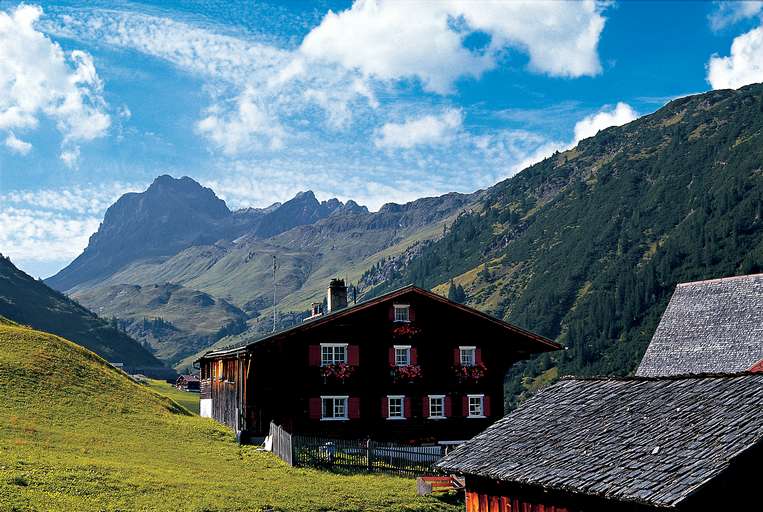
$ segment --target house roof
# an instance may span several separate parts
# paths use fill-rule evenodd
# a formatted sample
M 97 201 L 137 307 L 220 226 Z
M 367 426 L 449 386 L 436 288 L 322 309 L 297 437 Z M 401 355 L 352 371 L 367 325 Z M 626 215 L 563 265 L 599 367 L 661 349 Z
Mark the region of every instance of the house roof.
M 296 326 L 271 334 L 207 352 L 199 360 L 236 354 L 255 344 L 270 341 L 284 339 L 296 333 L 305 331 L 354 314 L 384 302 L 412 293 L 445 304 L 491 323 L 512 333 L 535 343 L 538 352 L 557 350 L 564 348 L 559 344 L 542 336 L 496 318 L 473 308 L 455 302 L 434 293 L 412 285 L 409 285 L 388 293 L 359 303 L 355 305 L 308 320 Z
M 695 373 L 717 373 L 746 371 L 763 359 L 763 274 L 679 284 L 673 295 L 636 373 L 640 376 L 660 376 Z
M 540 392 L 520 407 L 476 437 L 454 450 L 437 465 L 444 470 L 546 489 L 597 496 L 613 500 L 640 503 L 658 507 L 674 507 L 724 471 L 733 459 L 749 448 L 763 442 L 763 375 L 746 373 L 737 375 L 615 379 L 566 379 Z

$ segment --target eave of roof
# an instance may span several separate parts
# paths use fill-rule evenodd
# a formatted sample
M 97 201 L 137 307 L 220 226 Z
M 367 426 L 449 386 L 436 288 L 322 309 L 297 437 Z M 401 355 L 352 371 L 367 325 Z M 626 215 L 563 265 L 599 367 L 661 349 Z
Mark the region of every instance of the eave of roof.
M 680 376 L 564 378 L 560 382 L 541 391 L 524 405 L 455 450 L 437 465 L 443 470 L 502 481 L 509 484 L 582 496 L 594 496 L 617 502 L 646 504 L 653 507 L 671 509 L 684 502 L 725 471 L 739 455 L 763 443 L 763 423 L 758 421 L 763 387 L 763 376 L 752 372 Z M 714 466 L 704 468 L 704 474 L 687 480 L 684 473 L 674 482 L 660 473 L 667 466 L 675 467 L 684 456 L 684 468 L 697 469 L 700 453 L 708 460 L 716 461 Z M 724 451 L 712 440 L 729 436 L 732 432 L 739 436 L 737 445 Z M 680 433 L 672 445 L 660 444 L 673 437 L 671 420 L 682 421 L 688 424 L 675 427 Z M 634 491 L 644 473 L 659 485 Z M 665 416 L 645 418 L 660 403 Z M 690 446 L 696 442 L 691 436 L 707 439 L 705 448 Z M 642 426 L 645 431 L 625 432 L 620 429 Z M 702 425 L 703 432 L 693 432 L 689 425 Z M 609 435 L 616 435 L 610 446 L 604 442 Z M 616 405 L 628 406 L 612 416 Z M 584 464 L 586 457 L 595 458 L 593 465 Z M 668 457 L 657 461 L 648 461 L 649 457 Z M 614 479 L 612 471 L 621 471 L 620 477 Z M 661 451 L 648 454 L 652 445 Z M 690 449 L 695 451 L 689 455 L 678 455 Z
M 335 312 L 329 313 L 290 328 L 267 335 L 241 344 L 207 352 L 194 362 L 198 362 L 210 358 L 216 358 L 236 355 L 244 351 L 254 344 L 281 339 L 302 331 L 317 327 L 326 323 L 345 317 L 408 293 L 413 292 L 428 298 L 450 306 L 488 321 L 515 334 L 525 337 L 543 345 L 546 351 L 561 350 L 563 346 L 547 338 L 489 315 L 473 308 L 457 303 L 439 295 L 411 284 L 385 294 Z

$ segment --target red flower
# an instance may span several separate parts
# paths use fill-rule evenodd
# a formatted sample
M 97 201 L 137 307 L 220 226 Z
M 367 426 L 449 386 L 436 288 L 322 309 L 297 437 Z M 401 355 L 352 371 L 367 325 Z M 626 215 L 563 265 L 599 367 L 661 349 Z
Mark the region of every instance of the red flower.
M 485 376 L 487 369 L 483 363 L 479 363 L 473 366 L 463 366 L 459 365 L 454 367 L 454 372 L 459 382 L 477 382 Z
M 393 337 L 398 338 L 405 338 L 410 339 L 415 337 L 420 334 L 421 330 L 413 325 L 409 323 L 405 323 L 394 327 L 392 331 Z
M 356 367 L 345 363 L 339 363 L 337 364 L 327 365 L 322 368 L 322 373 L 324 377 L 330 377 L 342 382 L 348 379 L 355 373 Z
M 417 380 L 421 378 L 423 374 L 420 366 L 416 365 L 408 365 L 404 366 L 398 366 L 394 367 L 394 381 L 410 381 Z

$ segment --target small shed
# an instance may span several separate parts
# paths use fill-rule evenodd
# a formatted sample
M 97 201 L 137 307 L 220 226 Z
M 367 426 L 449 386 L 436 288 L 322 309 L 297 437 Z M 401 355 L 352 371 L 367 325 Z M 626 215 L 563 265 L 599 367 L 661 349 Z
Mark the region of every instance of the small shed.
M 176 388 L 180 390 L 194 392 L 200 392 L 200 380 L 198 375 L 180 375 L 176 381 Z
M 705 373 L 731 373 L 750 370 L 763 359 L 763 274 L 758 274 L 695 282 L 682 283 L 677 286 L 642 360 L 636 374 L 648 377 Z
M 691 510 L 757 510 L 760 502 L 760 462 L 763 449 L 763 374 L 744 373 L 731 375 L 703 375 L 687 377 L 564 379 L 537 394 L 525 404 L 449 454 L 437 466 L 445 471 L 466 476 L 467 512 L 521 511 L 568 512 Z

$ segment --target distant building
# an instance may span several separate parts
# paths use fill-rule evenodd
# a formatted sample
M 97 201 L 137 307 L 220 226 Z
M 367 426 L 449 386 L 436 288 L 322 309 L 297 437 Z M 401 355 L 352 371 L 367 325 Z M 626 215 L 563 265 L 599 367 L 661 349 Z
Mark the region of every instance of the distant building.
M 741 374 L 725 376 L 676 378 L 672 377 L 616 379 L 565 379 L 541 391 L 523 405 L 470 441 L 455 449 L 437 465 L 445 471 L 466 475 L 466 512 L 520 511 L 587 512 L 655 512 L 663 510 L 752 510 L 760 500 L 760 461 L 763 454 L 763 374 Z
M 198 375 L 180 375 L 177 379 L 175 385 L 177 389 L 185 391 L 200 392 L 200 380 Z
M 661 376 L 709 373 L 729 373 L 747 371 L 763 360 L 763 274 L 752 275 L 678 284 L 674 293 L 636 373 L 639 376 Z
M 271 420 L 289 432 L 355 439 L 370 437 L 377 440 L 458 442 L 470 438 L 503 416 L 503 381 L 508 368 L 515 362 L 541 352 L 560 349 L 559 345 L 545 338 L 412 285 L 359 304 L 348 306 L 347 293 L 343 280 L 332 280 L 328 290 L 326 315 L 315 304 L 312 317 L 296 327 L 242 345 L 209 352 L 198 361 L 201 368 L 201 415 L 212 417 L 238 431 L 258 436 L 267 434 Z

